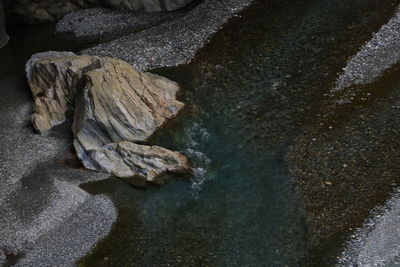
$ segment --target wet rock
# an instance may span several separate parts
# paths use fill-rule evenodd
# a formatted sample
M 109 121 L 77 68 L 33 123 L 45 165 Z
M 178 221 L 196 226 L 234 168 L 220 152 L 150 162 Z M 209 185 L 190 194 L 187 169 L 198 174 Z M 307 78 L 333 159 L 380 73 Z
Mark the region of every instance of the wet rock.
M 87 7 L 86 4 L 82 5 L 76 1 L 72 1 L 64 0 L 60 1 L 48 0 L 42 1 L 44 0 L 17 0 L 12 5 L 13 10 L 25 23 L 31 23 L 46 22 L 53 21 L 60 18 L 64 15 L 70 12 L 75 11 Z
M 5 21 L 4 16 L 3 9 L 2 5 L 1 0 L 0 1 L 0 48 L 4 46 L 7 43 L 9 38 L 5 30 Z
M 131 11 L 135 11 L 158 12 L 175 10 L 183 7 L 193 0 L 115 0 L 64 0 L 60 1 L 56 0 L 17 0 L 11 5 L 17 15 L 18 14 L 26 23 L 36 23 L 41 22 L 54 21 L 71 12 L 87 8 L 96 7 L 106 7 L 116 9 Z
M 118 59 L 81 56 L 66 52 L 46 52 L 32 56 L 26 65 L 27 76 L 35 101 L 35 112 L 32 118 L 33 125 L 39 132 L 44 133 L 65 120 L 67 111 L 74 108 L 74 122 L 72 128 L 74 135 L 74 146 L 78 156 L 86 168 L 111 173 L 123 178 L 138 176 L 147 181 L 156 182 L 156 177 L 166 172 L 180 172 L 189 168 L 186 159 L 183 155 L 163 148 L 139 145 L 132 143 L 147 141 L 167 120 L 176 116 L 185 105 L 175 99 L 180 88 L 178 84 L 160 76 L 149 73 L 142 73 L 135 70 L 127 63 Z

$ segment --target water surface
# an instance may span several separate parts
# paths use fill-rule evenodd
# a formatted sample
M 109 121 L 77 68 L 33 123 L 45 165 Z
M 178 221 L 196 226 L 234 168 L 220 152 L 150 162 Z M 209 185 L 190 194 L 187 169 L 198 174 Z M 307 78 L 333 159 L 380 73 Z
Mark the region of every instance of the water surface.
M 196 174 L 187 181 L 183 177 L 162 187 L 148 190 L 139 190 L 113 179 L 99 184 L 83 185 L 85 189 L 95 194 L 106 193 L 112 197 L 120 211 L 120 217 L 109 237 L 99 244 L 92 254 L 81 261 L 81 265 L 94 266 L 128 264 L 136 266 L 162 266 L 166 265 L 191 266 L 295 266 L 307 263 L 317 265 L 318 260 L 307 261 L 310 244 L 305 215 L 292 178 L 288 175 L 284 155 L 297 136 L 302 134 L 306 125 L 313 119 L 313 110 L 318 109 L 324 93 L 329 90 L 339 70 L 364 41 L 368 40 L 372 31 L 378 29 L 393 10 L 390 5 L 381 5 L 376 1 L 259 1 L 218 33 L 192 64 L 174 68 L 156 70 L 161 74 L 181 83 L 186 90 L 185 101 L 189 107 L 184 116 L 172 124 L 151 142 L 184 152 L 192 160 Z M 363 28 L 363 23 L 371 23 L 371 28 Z M 317 259 L 325 256 L 318 253 Z

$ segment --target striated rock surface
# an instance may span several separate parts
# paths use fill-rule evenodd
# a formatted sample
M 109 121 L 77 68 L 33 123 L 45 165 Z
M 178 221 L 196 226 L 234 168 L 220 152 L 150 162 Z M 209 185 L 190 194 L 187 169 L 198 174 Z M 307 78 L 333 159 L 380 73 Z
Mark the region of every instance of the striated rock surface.
M 168 120 L 176 116 L 185 105 L 175 99 L 179 90 L 179 85 L 163 77 L 149 73 L 142 73 L 135 70 L 127 63 L 118 59 L 81 56 L 66 52 L 45 52 L 33 56 L 26 64 L 27 77 L 35 100 L 34 113 L 32 117 L 33 126 L 40 132 L 44 133 L 65 120 L 67 111 L 74 109 L 74 120 L 72 128 L 74 135 L 74 146 L 78 156 L 86 168 L 111 173 L 123 178 L 138 176 L 147 181 L 156 182 L 156 177 L 166 172 L 180 172 L 189 168 L 186 158 L 178 152 L 173 152 L 161 147 L 151 147 L 132 143 L 145 141 Z
M 75 95 L 78 88 L 82 86 L 84 69 L 95 65 L 97 58 L 88 56 L 77 57 L 74 53 L 66 52 L 47 52 L 33 55 L 26 65 L 26 72 L 28 81 L 35 101 L 34 106 L 34 113 L 32 117 L 32 121 L 35 128 L 41 133 L 45 133 L 53 127 L 60 124 L 65 121 L 65 115 L 68 109 L 72 109 Z
M 106 145 L 99 149 L 90 150 L 88 156 L 90 158 L 84 161 L 86 167 L 90 169 L 103 171 L 109 173 L 111 173 L 118 177 L 127 178 L 139 177 L 153 183 L 162 184 L 163 180 L 157 179 L 161 175 L 168 172 L 175 172 L 173 173 L 185 172 L 189 167 L 186 157 L 179 153 L 168 150 L 158 146 L 153 146 L 139 145 L 131 142 L 123 141 L 118 143 L 114 143 Z
M 117 142 L 126 140 L 134 142 L 139 141 L 145 141 L 168 119 L 175 117 L 184 105 L 175 99 L 180 87 L 174 82 L 160 76 L 149 73 L 141 73 L 135 70 L 127 63 L 120 60 L 108 58 L 102 59 L 98 58 L 97 68 L 85 73 L 85 86 L 77 99 L 73 130 L 77 139 L 82 142 L 94 144 L 98 141 L 102 145 L 112 142 Z

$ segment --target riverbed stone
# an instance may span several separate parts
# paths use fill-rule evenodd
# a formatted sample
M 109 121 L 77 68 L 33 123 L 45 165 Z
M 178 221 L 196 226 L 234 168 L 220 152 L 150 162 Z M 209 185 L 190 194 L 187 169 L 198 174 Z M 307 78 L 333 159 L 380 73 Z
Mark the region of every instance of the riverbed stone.
M 74 115 L 72 128 L 74 136 L 74 146 L 78 157 L 86 168 L 114 174 L 122 178 L 137 176 L 147 181 L 155 182 L 157 177 L 166 172 L 181 172 L 189 168 L 186 158 L 178 152 L 173 152 L 161 147 L 151 147 L 133 143 L 146 141 L 169 120 L 177 116 L 185 105 L 176 99 L 180 89 L 178 84 L 163 77 L 149 73 L 141 73 L 122 60 L 89 56 L 78 56 L 69 52 L 46 52 L 32 56 L 25 66 L 28 79 L 35 102 L 32 120 L 34 126 L 40 133 L 45 134 L 54 126 L 63 123 L 67 116 L 68 110 L 74 111 Z
M 164 182 L 160 177 L 167 172 L 184 173 L 189 167 L 186 157 L 177 152 L 173 152 L 167 149 L 157 146 L 153 146 L 139 145 L 132 142 L 124 141 L 121 142 L 108 144 L 98 149 L 90 150 L 88 156 L 87 154 L 88 159 L 84 161 L 86 167 L 90 169 L 99 170 L 109 173 L 111 173 L 118 177 L 127 179 L 139 177 L 146 181 L 158 184 L 163 184 Z

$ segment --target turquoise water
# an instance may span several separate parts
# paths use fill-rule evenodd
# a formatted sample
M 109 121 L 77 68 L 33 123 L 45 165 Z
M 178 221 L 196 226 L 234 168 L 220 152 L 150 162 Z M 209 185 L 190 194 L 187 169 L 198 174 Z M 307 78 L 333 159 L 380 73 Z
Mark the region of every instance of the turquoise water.
M 106 263 L 110 265 L 133 263 L 138 266 L 154 266 L 170 264 L 195 265 L 236 264 L 263 263 L 266 258 L 279 265 L 296 260 L 297 253 L 302 250 L 299 215 L 295 207 L 295 198 L 285 172 L 284 164 L 280 156 L 254 153 L 232 145 L 232 139 L 211 128 L 203 128 L 201 123 L 193 122 L 190 133 L 185 135 L 193 146 L 184 150 L 197 168 L 195 177 L 191 177 L 191 182 L 183 180 L 172 182 L 161 188 L 146 190 L 140 190 L 130 187 L 115 179 L 98 184 L 82 187 L 93 193 L 102 193 L 106 192 L 112 196 L 120 211 L 119 220 L 109 238 L 104 241 L 104 249 L 101 244 L 98 252 L 108 258 L 105 262 L 102 257 L 92 264 Z

